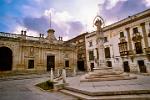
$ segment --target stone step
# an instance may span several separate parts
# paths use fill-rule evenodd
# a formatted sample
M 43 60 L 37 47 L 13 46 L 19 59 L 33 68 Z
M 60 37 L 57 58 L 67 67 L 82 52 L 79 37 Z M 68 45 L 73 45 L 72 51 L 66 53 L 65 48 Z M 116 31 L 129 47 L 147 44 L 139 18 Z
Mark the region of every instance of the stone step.
M 150 91 L 148 88 L 147 90 L 145 89 L 146 90 L 142 89 L 144 90 L 140 89 L 134 89 L 130 90 L 132 89 L 126 90 L 120 90 L 116 91 L 118 90 L 108 91 L 110 90 L 106 91 L 94 91 L 96 92 L 92 91 L 88 91 L 80 89 L 67 86 L 65 86 L 64 89 L 67 90 L 74 92 L 76 92 L 87 95 L 92 96 L 104 96 L 119 95 L 132 95 L 145 94 L 149 94 L 150 96 Z
M 136 79 L 136 77 L 121 77 L 117 76 L 119 77 L 105 77 L 99 78 L 101 77 L 97 78 L 87 78 L 81 77 L 80 82 L 92 82 L 105 81 L 110 81 L 123 80 L 127 80 Z
M 65 93 L 65 94 L 77 97 L 78 99 L 85 100 L 149 100 L 150 98 L 150 94 L 145 94 L 131 95 L 120 95 L 106 96 L 92 96 L 80 93 L 76 92 L 63 89 L 64 90 L 60 90 L 60 92 Z

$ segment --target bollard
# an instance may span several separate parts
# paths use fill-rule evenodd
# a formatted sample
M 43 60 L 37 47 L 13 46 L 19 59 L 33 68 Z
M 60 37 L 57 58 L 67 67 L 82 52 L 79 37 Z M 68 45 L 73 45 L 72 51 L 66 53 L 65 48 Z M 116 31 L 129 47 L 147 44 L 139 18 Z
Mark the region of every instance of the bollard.
M 60 69 L 57 69 L 57 77 L 61 76 L 60 75 Z
M 53 72 L 53 68 L 51 68 L 50 75 L 50 80 L 53 82 L 54 77 Z
M 66 83 L 66 70 L 64 69 L 62 69 L 62 73 L 63 83 Z
M 74 67 L 73 72 L 73 76 L 76 76 L 76 67 Z

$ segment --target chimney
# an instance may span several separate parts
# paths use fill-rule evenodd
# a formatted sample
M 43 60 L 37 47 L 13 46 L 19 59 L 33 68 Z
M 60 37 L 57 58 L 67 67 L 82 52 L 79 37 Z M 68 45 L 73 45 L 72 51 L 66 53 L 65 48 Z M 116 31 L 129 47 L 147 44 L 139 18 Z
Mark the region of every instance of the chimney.
M 27 31 L 24 31 L 24 35 L 26 36 Z
M 25 31 L 21 30 L 21 35 L 23 35 L 23 32 Z

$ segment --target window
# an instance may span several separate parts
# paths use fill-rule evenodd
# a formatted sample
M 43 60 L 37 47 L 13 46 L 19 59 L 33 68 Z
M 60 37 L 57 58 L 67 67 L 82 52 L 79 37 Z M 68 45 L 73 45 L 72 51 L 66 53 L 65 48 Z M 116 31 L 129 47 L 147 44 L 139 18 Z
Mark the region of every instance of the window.
M 133 32 L 134 34 L 139 33 L 138 30 L 138 28 L 136 26 L 134 29 L 133 27 Z
M 89 60 L 94 60 L 94 52 L 93 51 L 89 51 Z
M 129 55 L 128 54 L 127 42 L 122 42 L 118 44 L 119 46 L 119 51 L 121 56 Z
M 99 59 L 99 55 L 98 48 L 96 48 L 97 58 L 98 59 Z
M 105 49 L 105 58 L 110 58 L 110 48 L 108 47 L 106 48 Z
M 69 60 L 66 60 L 65 63 L 65 67 L 69 67 Z
M 123 37 L 124 37 L 124 32 L 120 32 L 120 38 Z
M 89 43 L 89 47 L 93 46 L 93 44 L 91 40 Z
M 135 44 L 136 54 L 140 54 L 143 53 L 142 48 L 141 42 L 136 42 Z
M 108 67 L 112 67 L 112 62 L 111 61 L 107 61 L 107 65 Z
M 107 37 L 104 37 L 104 43 L 107 42 L 108 42 L 108 41 Z
M 29 69 L 34 68 L 34 60 L 28 60 L 28 67 Z

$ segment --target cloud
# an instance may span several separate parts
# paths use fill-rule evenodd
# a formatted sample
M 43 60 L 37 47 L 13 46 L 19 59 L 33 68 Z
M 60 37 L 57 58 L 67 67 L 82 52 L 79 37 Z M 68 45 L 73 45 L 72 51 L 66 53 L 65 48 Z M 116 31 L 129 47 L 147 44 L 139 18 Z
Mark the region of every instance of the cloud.
M 148 7 L 150 7 L 150 0 L 144 0 L 145 5 Z
M 29 30 L 25 27 L 20 25 L 17 25 L 13 32 L 13 33 L 17 34 L 21 34 L 21 30 L 26 30 L 27 31 L 27 35 L 30 36 L 32 36 L 39 37 L 39 33 L 35 32 L 37 31 Z
M 41 33 L 47 33 L 45 32 L 49 29 L 50 23 L 50 14 L 47 14 L 51 12 L 52 14 L 52 18 L 51 25 L 54 30 L 55 30 L 55 34 L 58 38 L 58 36 L 66 37 L 65 39 L 71 38 L 78 35 L 82 32 L 83 32 L 83 28 L 84 30 L 83 24 L 79 21 L 73 20 L 73 17 L 69 15 L 69 13 L 65 11 L 60 12 L 56 12 L 53 8 L 53 10 L 45 10 L 44 14 L 40 17 L 37 18 L 33 17 L 25 17 L 23 20 L 23 26 L 29 30 L 36 31 L 34 32 Z M 67 38 L 66 36 L 67 34 Z
M 23 23 L 25 27 L 29 30 L 33 30 L 39 32 L 39 33 L 43 33 L 44 32 L 45 34 L 46 30 L 47 28 L 48 30 L 49 25 L 48 20 L 44 17 L 43 16 L 39 18 L 27 17 L 23 19 Z
M 68 22 L 69 26 L 70 26 L 69 33 L 77 35 L 76 34 L 77 32 L 79 34 L 80 31 L 81 33 L 84 28 L 81 22 L 79 21 L 70 21 L 72 22 Z
M 86 31 L 91 31 L 95 30 L 93 27 L 93 20 L 99 11 L 100 15 L 104 18 L 106 25 L 110 24 L 127 17 L 142 11 L 150 7 L 150 1 L 148 0 L 93 0 L 42 0 L 32 0 L 32 3 L 31 0 L 5 0 L 5 4 L 6 2 L 10 3 L 9 6 L 6 3 L 3 10 L 2 8 L 0 11 L 2 12 L 0 18 L 1 16 L 0 29 L 1 29 L 5 31 L 10 31 L 21 30 L 21 28 L 25 28 L 29 31 L 35 32 L 37 34 L 42 33 L 46 33 L 49 27 L 49 21 L 50 23 L 49 16 L 51 11 L 52 27 L 56 31 L 55 33 L 56 37 L 61 36 L 65 37 L 65 39 L 71 38 L 78 35 L 79 34 Z M 14 18 L 7 17 L 5 16 L 11 15 Z M 102 7 L 98 9 L 98 4 Z M 6 20 L 1 20 L 4 19 Z
M 133 15 L 142 11 L 148 8 L 146 7 L 145 2 L 144 4 L 142 0 L 118 0 L 118 1 L 111 9 L 107 9 L 108 3 L 109 5 L 109 0 L 106 0 L 102 6 L 101 14 L 104 19 L 105 19 L 106 23 L 106 25 L 113 23 L 111 22 L 115 23 L 114 22 L 125 18 L 129 16 Z
M 10 4 L 12 1 L 13 0 L 3 0 L 8 4 Z

